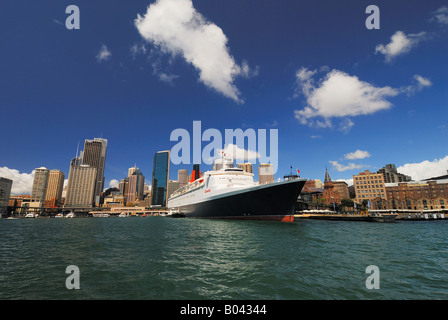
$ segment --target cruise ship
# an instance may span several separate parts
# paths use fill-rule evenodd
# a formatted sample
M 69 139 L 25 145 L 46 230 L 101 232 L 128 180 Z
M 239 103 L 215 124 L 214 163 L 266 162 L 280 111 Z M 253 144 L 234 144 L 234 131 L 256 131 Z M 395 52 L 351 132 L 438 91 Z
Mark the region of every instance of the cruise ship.
M 230 167 L 224 167 L 218 170 L 208 171 L 201 175 L 199 170 L 199 166 L 195 165 L 191 181 L 185 186 L 175 191 L 168 200 L 167 205 L 170 211 L 185 217 L 205 218 L 259 220 L 273 220 L 287 222 L 293 222 L 295 205 L 299 194 L 307 179 L 301 179 L 297 176 L 288 176 L 282 181 L 265 184 L 254 182 L 253 173 L 249 173 L 240 168 Z

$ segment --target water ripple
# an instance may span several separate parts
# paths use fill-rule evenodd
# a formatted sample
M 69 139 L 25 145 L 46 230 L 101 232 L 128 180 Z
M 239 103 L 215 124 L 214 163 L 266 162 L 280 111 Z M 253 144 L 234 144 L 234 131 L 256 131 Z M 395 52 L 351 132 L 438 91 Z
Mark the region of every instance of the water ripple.
M 179 219 L 158 217 L 143 218 L 71 219 L 42 219 L 0 220 L 0 232 L 3 238 L 3 245 L 0 249 L 1 272 L 0 277 L 0 298 L 5 299 L 277 299 L 448 299 L 448 242 L 445 237 L 448 221 L 417 223 L 410 222 L 387 224 L 326 221 L 300 221 L 290 224 L 266 222 Z M 65 268 L 69 265 L 77 265 L 81 272 L 81 290 L 67 290 Z M 380 268 L 380 290 L 368 290 L 365 285 L 367 275 L 365 271 L 370 264 Z

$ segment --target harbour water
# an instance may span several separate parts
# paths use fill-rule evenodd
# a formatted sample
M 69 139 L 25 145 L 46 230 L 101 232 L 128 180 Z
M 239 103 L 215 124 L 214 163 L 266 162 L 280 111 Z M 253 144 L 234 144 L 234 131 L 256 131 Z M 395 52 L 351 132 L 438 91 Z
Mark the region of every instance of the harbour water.
M 378 299 L 408 300 L 413 299 L 448 299 L 448 221 L 400 222 L 386 224 L 363 222 L 302 220 L 292 223 L 188 219 L 175 219 L 164 217 L 128 217 L 130 218 L 20 219 L 12 220 L 0 219 L 1 244 L 0 249 L 0 299 L 49 300 L 87 299 L 192 300 L 214 300 L 235 299 L 239 300 Z M 79 267 L 80 290 L 66 288 L 66 268 L 71 265 Z M 368 289 L 365 283 L 370 274 L 365 270 L 370 264 L 379 268 L 379 289 Z

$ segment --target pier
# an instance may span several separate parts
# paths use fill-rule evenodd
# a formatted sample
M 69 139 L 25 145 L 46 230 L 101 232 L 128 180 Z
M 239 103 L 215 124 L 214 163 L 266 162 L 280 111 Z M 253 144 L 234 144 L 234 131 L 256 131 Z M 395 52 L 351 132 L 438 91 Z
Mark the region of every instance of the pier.
M 326 210 L 305 210 L 294 215 L 294 218 L 301 219 L 331 220 L 336 221 L 356 221 L 379 222 L 411 221 L 429 221 L 444 220 L 448 219 L 448 209 L 419 211 L 417 210 L 409 210 L 397 209 L 395 210 L 376 210 L 366 211 L 359 213 L 338 213 Z
M 393 214 L 342 214 L 332 213 L 328 214 L 322 213 L 307 213 L 303 214 L 296 214 L 294 218 L 301 219 L 309 219 L 322 220 L 345 221 L 355 221 L 376 222 L 395 222 L 397 215 Z

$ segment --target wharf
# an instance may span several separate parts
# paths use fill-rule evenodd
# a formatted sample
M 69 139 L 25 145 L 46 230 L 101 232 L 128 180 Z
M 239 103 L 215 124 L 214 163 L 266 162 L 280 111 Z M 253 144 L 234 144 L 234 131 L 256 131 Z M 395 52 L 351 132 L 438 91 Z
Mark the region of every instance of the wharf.
M 407 214 L 400 214 L 397 216 L 397 220 L 404 221 L 427 221 L 446 220 L 448 216 L 443 213 L 411 213 Z
M 397 215 L 395 214 L 336 214 L 332 213 L 328 214 L 314 213 L 306 213 L 302 214 L 297 214 L 293 217 L 300 219 L 313 219 L 322 220 L 345 221 L 356 221 L 377 222 L 395 222 Z

